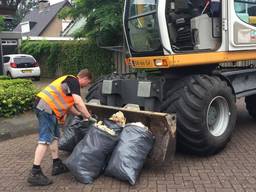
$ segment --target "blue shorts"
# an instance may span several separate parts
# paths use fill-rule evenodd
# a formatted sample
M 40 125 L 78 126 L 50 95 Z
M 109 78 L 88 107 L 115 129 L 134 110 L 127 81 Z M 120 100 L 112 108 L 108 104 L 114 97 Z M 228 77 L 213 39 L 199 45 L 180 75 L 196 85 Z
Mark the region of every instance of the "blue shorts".
M 47 112 L 39 110 L 40 109 L 35 109 L 35 112 L 38 119 L 39 125 L 38 129 L 39 133 L 39 138 L 38 143 L 43 144 L 51 144 L 53 140 L 58 139 L 60 136 L 60 134 L 58 122 L 55 115 L 47 113 Z

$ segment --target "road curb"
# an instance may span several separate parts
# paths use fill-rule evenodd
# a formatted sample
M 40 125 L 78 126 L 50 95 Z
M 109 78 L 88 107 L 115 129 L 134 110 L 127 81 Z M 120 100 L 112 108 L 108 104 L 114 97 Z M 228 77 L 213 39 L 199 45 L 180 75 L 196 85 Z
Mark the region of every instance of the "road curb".
M 8 132 L 4 132 L 0 133 L 0 141 L 4 141 L 10 139 L 11 139 L 11 134 Z
M 0 142 L 3 141 L 10 139 L 27 135 L 32 134 L 37 132 L 37 120 L 35 114 L 31 111 L 30 111 L 23 114 L 16 116 L 12 118 L 1 118 L 0 121 Z

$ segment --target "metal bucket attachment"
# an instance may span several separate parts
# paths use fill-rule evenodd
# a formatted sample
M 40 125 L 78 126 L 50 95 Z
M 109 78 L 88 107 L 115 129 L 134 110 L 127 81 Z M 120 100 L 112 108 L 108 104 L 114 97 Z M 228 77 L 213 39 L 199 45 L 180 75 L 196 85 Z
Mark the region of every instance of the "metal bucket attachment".
M 156 112 L 144 111 L 139 111 L 138 109 L 128 108 L 130 107 L 125 108 L 121 108 L 103 105 L 89 103 L 85 103 L 89 111 L 97 116 L 101 120 L 105 118 L 109 118 L 113 114 L 119 111 L 122 111 L 126 117 L 127 123 L 136 122 L 140 122 L 147 126 L 151 131 L 155 137 L 155 143 L 152 151 L 148 160 L 148 163 L 153 164 L 160 164 L 164 162 L 168 159 L 168 160 L 173 158 L 175 152 L 176 142 L 176 118 L 174 114 L 160 113 Z

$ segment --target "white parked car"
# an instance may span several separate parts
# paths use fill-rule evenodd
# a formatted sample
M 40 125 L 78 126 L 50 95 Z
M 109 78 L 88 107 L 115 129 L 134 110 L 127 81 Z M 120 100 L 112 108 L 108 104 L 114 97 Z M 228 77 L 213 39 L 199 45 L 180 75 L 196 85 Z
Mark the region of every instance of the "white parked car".
M 33 56 L 25 54 L 12 54 L 8 55 L 4 55 L 3 58 L 3 67 L 4 75 L 11 76 L 9 77 L 14 78 L 27 77 L 32 78 L 35 80 L 40 80 L 40 69 L 39 65 Z

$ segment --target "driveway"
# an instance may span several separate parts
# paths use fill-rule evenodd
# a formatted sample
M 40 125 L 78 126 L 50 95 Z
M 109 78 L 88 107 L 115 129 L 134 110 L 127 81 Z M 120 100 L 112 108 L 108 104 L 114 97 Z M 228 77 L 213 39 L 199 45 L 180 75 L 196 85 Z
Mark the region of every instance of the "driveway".
M 45 78 L 41 78 L 40 81 L 33 81 L 33 83 L 37 88 L 41 89 L 48 85 L 48 84 L 54 80 L 54 79 Z
M 26 183 L 26 179 L 33 160 L 34 151 L 36 144 L 37 135 L 31 135 L 6 141 L 0 142 L 0 191 L 68 191 L 82 191 L 101 192 L 105 191 L 110 192 L 124 191 L 135 192 L 146 192 L 187 191 L 219 191 L 249 191 L 256 191 L 256 146 L 255 142 L 256 134 L 256 124 L 248 115 L 244 108 L 243 100 L 239 100 L 238 108 L 239 113 L 236 130 L 231 141 L 224 150 L 215 156 L 207 157 L 200 157 L 182 154 L 177 153 L 174 160 L 159 168 L 148 167 L 144 168 L 138 181 L 135 186 L 131 186 L 125 182 L 122 182 L 112 178 L 101 176 L 91 185 L 86 185 L 76 182 L 69 172 L 53 178 L 54 182 L 51 186 L 43 187 L 31 187 Z M 52 161 L 51 161 L 49 154 L 45 159 L 42 166 L 47 176 L 50 175 Z M 66 158 L 68 154 L 61 152 L 62 159 Z

